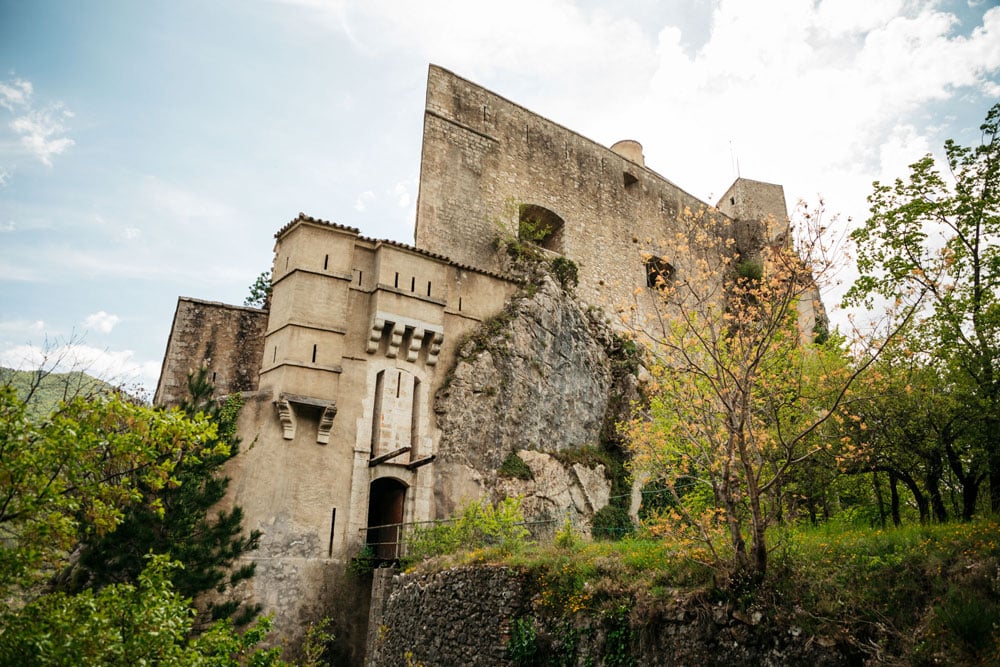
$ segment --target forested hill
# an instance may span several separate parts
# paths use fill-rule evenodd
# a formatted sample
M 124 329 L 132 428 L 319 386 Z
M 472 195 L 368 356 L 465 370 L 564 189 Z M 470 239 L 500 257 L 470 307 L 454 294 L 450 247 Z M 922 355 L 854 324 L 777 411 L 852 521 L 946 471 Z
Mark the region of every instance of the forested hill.
M 33 416 L 41 416 L 50 413 L 62 401 L 78 397 L 90 397 L 117 391 L 113 385 L 80 371 L 58 373 L 41 370 L 23 371 L 0 367 L 0 386 L 12 386 L 20 399 L 27 402 L 29 413 Z

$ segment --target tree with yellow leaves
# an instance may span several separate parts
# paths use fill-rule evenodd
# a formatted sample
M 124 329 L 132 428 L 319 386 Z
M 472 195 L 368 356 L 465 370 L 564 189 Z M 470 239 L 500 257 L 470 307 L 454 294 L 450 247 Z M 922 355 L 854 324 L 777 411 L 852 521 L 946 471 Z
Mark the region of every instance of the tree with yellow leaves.
M 780 504 L 775 502 L 790 470 L 827 446 L 820 431 L 845 399 L 852 383 L 877 355 L 877 347 L 860 347 L 852 364 L 837 340 L 816 344 L 807 316 L 818 299 L 819 287 L 834 269 L 824 245 L 823 211 L 801 211 L 794 245 L 787 234 L 764 242 L 763 247 L 738 253 L 728 219 L 712 210 L 683 214 L 680 233 L 663 245 L 677 257 L 664 258 L 682 269 L 652 288 L 655 313 L 644 321 L 630 320 L 635 337 L 650 350 L 652 383 L 648 404 L 625 427 L 634 473 L 658 480 L 675 496 L 671 513 L 675 528 L 706 546 L 712 562 L 740 580 L 757 581 L 766 573 L 768 556 L 766 530 Z M 719 534 L 724 532 L 731 554 L 720 550 Z M 648 302 L 649 292 L 635 296 Z M 632 308 L 635 314 L 648 306 Z

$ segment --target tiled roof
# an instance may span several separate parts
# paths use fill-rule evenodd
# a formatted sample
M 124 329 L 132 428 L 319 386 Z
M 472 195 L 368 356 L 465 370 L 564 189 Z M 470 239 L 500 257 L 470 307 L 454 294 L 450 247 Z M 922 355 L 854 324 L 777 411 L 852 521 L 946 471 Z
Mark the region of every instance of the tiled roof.
M 446 256 L 411 245 L 388 239 L 377 239 L 361 235 L 358 228 L 348 226 L 312 217 L 300 212 L 297 218 L 290 221 L 275 233 L 275 238 L 279 238 L 298 222 L 305 222 L 325 226 L 357 235 L 360 240 L 369 242 L 378 245 L 387 245 L 419 254 L 450 265 L 459 269 L 478 273 L 505 280 L 514 280 L 511 276 L 460 263 L 455 262 Z

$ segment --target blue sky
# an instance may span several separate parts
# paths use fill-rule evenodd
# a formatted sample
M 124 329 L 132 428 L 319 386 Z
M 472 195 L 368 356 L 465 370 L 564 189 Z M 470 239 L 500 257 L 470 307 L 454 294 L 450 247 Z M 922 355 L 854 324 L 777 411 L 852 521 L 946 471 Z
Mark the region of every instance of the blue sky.
M 37 365 L 42 349 L 112 378 L 154 387 L 178 294 L 240 304 L 256 274 L 270 268 L 273 232 L 300 212 L 361 228 L 365 235 L 412 242 L 426 68 L 433 61 L 605 145 L 627 137 L 643 142 L 647 165 L 697 196 L 713 202 L 739 172 L 745 177 L 785 184 L 788 201 L 824 199 L 829 211 L 862 220 L 872 180 L 904 176 L 906 166 L 928 152 L 939 152 L 946 137 L 972 144 L 988 107 L 1000 98 L 1000 11 L 996 2 L 727 0 L 625 1 L 511 0 L 506 3 L 302 0 L 53 2 L 0 0 L 0 365 Z

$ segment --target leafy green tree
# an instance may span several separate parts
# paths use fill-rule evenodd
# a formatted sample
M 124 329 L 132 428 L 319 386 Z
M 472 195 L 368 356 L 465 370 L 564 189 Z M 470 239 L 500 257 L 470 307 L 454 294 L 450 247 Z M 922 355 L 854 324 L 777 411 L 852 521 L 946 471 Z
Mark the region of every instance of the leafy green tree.
M 265 271 L 260 274 L 249 288 L 249 293 L 244 302 L 245 306 L 257 308 L 266 308 L 269 303 L 272 290 L 271 279 L 271 272 Z
M 977 443 L 987 460 L 992 511 L 1000 511 L 1000 191 L 1000 143 L 997 138 L 1000 121 L 1000 103 L 990 109 L 981 128 L 983 138 L 978 146 L 963 148 L 950 139 L 944 144 L 948 173 L 943 177 L 930 154 L 911 165 L 908 181 L 898 179 L 891 186 L 876 182 L 870 198 L 871 218 L 851 235 L 858 247 L 859 276 L 845 297 L 846 305 L 871 304 L 879 296 L 897 305 L 926 305 L 915 331 L 931 354 L 946 367 L 950 387 L 977 416 Z
M 880 360 L 860 379 L 857 395 L 845 407 L 850 412 L 840 417 L 841 427 L 849 443 L 839 451 L 846 472 L 887 473 L 892 495 L 891 510 L 894 523 L 900 523 L 899 495 L 896 486 L 901 483 L 910 491 L 922 521 L 949 519 L 948 496 L 957 496 L 956 511 L 965 519 L 972 518 L 987 469 L 984 450 L 976 444 L 980 435 L 975 415 L 952 385 L 947 368 L 940 361 L 911 346 L 920 339 L 906 330 L 887 346 Z
M 213 455 L 183 460 L 174 471 L 178 485 L 158 489 L 144 488 L 146 494 L 157 499 L 161 512 L 154 512 L 142 504 L 129 507 L 116 530 L 86 544 L 75 567 L 64 573 L 62 586 L 74 591 L 116 583 L 136 582 L 146 563 L 148 553 L 167 554 L 183 566 L 170 571 L 172 583 L 181 596 L 194 598 L 208 591 L 223 592 L 239 582 L 253 576 L 253 563 L 232 570 L 232 566 L 240 556 L 256 548 L 260 537 L 259 530 L 243 536 L 241 508 L 235 507 L 229 511 L 213 510 L 225 494 L 229 479 L 221 474 L 221 466 L 238 452 L 239 440 L 236 434 L 236 422 L 241 404 L 240 394 L 230 395 L 222 405 L 213 398 L 214 387 L 209 380 L 207 368 L 203 368 L 188 377 L 189 396 L 180 408 L 192 420 L 206 420 L 217 427 Z M 243 625 L 260 611 L 259 605 L 240 608 L 238 601 L 225 599 L 209 603 L 210 618 L 215 619 L 232 616 L 237 625 Z
M 0 595 L 5 596 L 20 588 L 29 588 L 65 564 L 69 551 L 82 541 L 106 536 L 121 524 L 129 508 L 143 506 L 152 516 L 163 516 L 164 506 L 156 492 L 178 485 L 177 471 L 180 461 L 196 462 L 225 454 L 229 445 L 218 440 L 216 426 L 204 417 L 191 419 L 179 411 L 162 411 L 130 402 L 117 395 L 90 400 L 75 398 L 44 419 L 32 419 L 12 388 L 0 385 Z
M 270 621 L 266 618 L 243 634 L 236 633 L 228 623 L 219 622 L 196 638 L 191 637 L 196 616 L 187 599 L 178 593 L 171 582 L 171 571 L 181 567 L 164 556 L 151 557 L 135 583 L 113 584 L 97 591 L 90 589 L 74 594 L 55 592 L 40 596 L 18 611 L 3 613 L 4 629 L 0 634 L 0 664 L 27 666 L 119 665 L 125 667 L 136 665 L 214 665 L 226 667 L 278 665 L 279 648 L 258 649 L 257 645 L 269 631 Z
M 277 665 L 277 651 L 256 649 L 270 626 L 266 619 L 238 634 L 227 620 L 214 623 L 195 638 L 192 633 L 198 614 L 172 583 L 170 572 L 183 566 L 163 555 L 152 557 L 132 581 L 73 592 L 51 591 L 44 583 L 73 559 L 78 545 L 102 539 L 121 525 L 131 510 L 139 508 L 154 520 L 162 520 L 167 510 L 161 491 L 182 485 L 186 469 L 226 455 L 230 447 L 213 422 L 200 412 L 191 418 L 179 410 L 165 411 L 129 402 L 117 394 L 89 399 L 75 398 L 44 418 L 31 417 L 11 386 L 0 386 L 0 599 L 0 664 L 22 665 L 137 664 L 216 665 Z

